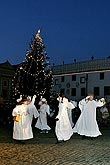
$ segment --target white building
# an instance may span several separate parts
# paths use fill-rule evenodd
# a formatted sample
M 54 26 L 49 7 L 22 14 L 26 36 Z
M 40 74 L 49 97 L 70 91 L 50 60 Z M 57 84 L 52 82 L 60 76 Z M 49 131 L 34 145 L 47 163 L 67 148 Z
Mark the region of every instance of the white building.
M 69 99 L 78 100 L 85 97 L 88 93 L 94 93 L 95 97 L 102 98 L 100 97 L 105 97 L 108 101 L 110 98 L 110 58 L 106 58 L 104 59 L 93 60 L 82 62 L 77 62 L 69 64 L 65 64 L 56 66 L 53 67 L 53 71 L 54 87 L 54 92 L 57 93 L 63 92 Z

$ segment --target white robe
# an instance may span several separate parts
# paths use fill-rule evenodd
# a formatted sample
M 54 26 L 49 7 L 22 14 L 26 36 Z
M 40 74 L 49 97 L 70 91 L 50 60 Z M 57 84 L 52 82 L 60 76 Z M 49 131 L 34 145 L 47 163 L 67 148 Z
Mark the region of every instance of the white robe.
M 81 113 L 78 120 L 77 121 L 75 127 L 74 126 L 73 131 L 81 135 L 84 135 L 90 137 L 96 137 L 100 135 L 101 135 L 101 131 L 100 133 L 96 119 L 96 108 L 99 107 L 103 106 L 103 103 L 100 101 L 98 101 L 98 102 L 94 100 L 90 101 L 88 101 L 84 99 L 82 99 L 79 103 L 79 107 L 81 111 Z
M 58 99 L 59 103 L 59 111 L 57 117 L 56 115 L 56 119 L 60 119 L 57 121 L 56 120 L 56 124 L 55 131 L 58 141 L 60 140 L 64 140 L 65 141 L 70 139 L 73 134 L 73 132 L 69 119 L 67 109 L 71 107 L 71 106 L 68 101 L 68 99 L 64 98 L 63 99 L 63 104 L 60 99 L 59 101 Z
M 48 126 L 47 121 L 47 114 L 50 115 L 50 111 L 49 110 L 50 108 L 48 104 L 42 104 L 40 107 L 40 111 L 39 109 L 40 113 L 40 114 L 37 121 L 35 125 L 35 127 L 41 130 L 49 130 L 52 129 Z
M 39 115 L 38 111 L 35 106 L 33 102 L 32 100 L 30 104 L 28 104 L 27 108 L 27 112 L 28 112 L 31 123 L 32 123 L 33 117 L 35 118 L 39 117 Z
M 31 103 L 27 105 L 21 104 L 23 105 L 18 105 L 13 109 L 12 116 L 16 116 L 18 114 L 20 115 L 20 119 L 21 118 L 19 122 L 14 121 L 13 134 L 13 139 L 20 140 L 25 140 L 33 138 L 32 125 L 31 127 L 32 121 L 32 116 L 34 115 L 36 118 L 38 113 L 36 107 L 33 108 L 33 106 L 30 106 L 34 103 Z

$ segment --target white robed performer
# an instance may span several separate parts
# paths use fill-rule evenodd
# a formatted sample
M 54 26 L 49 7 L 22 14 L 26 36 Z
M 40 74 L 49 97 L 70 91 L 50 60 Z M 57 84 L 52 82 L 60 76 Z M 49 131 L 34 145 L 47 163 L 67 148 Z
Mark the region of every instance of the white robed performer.
M 18 101 L 18 105 L 15 105 L 17 106 L 13 109 L 12 114 L 13 117 L 19 116 L 20 117 L 19 121 L 14 121 L 13 134 L 13 139 L 18 140 L 27 140 L 33 138 L 32 125 L 31 127 L 32 121 L 31 115 L 32 116 L 36 117 L 38 116 L 38 112 L 35 106 L 33 109 L 33 105 L 31 108 L 31 104 L 34 104 L 28 99 L 22 99 Z M 29 110 L 30 112 L 32 107 L 33 111 L 33 113 L 32 111 L 30 116 Z
M 72 103 L 67 101 L 69 100 L 68 99 L 64 97 L 59 96 L 57 99 L 59 102 L 59 111 L 57 116 L 56 117 L 56 124 L 55 131 L 58 142 L 56 143 L 60 143 L 60 142 L 69 140 L 73 134 L 73 132 L 69 119 L 67 110 L 69 109 L 67 108 L 71 109 L 75 108 L 74 107 Z
M 101 100 L 97 101 L 93 100 L 94 95 L 93 94 L 89 94 L 86 98 L 82 99 L 79 103 L 79 107 L 81 111 L 81 113 L 78 119 L 74 128 L 73 127 L 73 131 L 83 136 L 92 137 L 90 138 L 95 137 L 96 137 L 100 135 L 101 135 L 101 131 L 100 133 L 96 119 L 96 109 L 97 107 L 101 107 L 106 103 L 100 99 Z
M 47 121 L 47 114 L 50 115 L 50 109 L 49 111 L 50 108 L 48 104 L 47 103 L 47 102 L 45 98 L 42 98 L 40 102 L 39 101 L 40 107 L 39 112 L 40 114 L 37 121 L 35 125 L 35 127 L 41 130 L 41 133 L 48 133 L 49 129 L 50 130 L 52 129 L 48 126 Z
M 34 95 L 31 102 L 30 103 L 29 105 L 28 103 L 27 110 L 27 111 L 29 115 L 31 123 L 32 123 L 33 118 L 38 118 L 39 116 L 38 110 L 36 108 L 34 104 L 35 103 L 36 95 Z M 28 99 L 31 100 L 31 98 L 32 97 L 28 96 Z

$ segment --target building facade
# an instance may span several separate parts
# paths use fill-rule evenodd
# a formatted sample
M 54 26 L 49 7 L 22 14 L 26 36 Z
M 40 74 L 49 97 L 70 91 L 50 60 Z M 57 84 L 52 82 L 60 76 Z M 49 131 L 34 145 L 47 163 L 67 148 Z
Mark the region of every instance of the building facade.
M 58 93 L 62 92 L 70 99 L 76 100 L 78 101 L 83 98 L 89 93 L 94 93 L 95 97 L 98 98 L 104 97 L 105 98 L 108 100 L 110 99 L 110 58 L 107 58 L 103 59 L 93 60 L 82 62 L 77 62 L 69 64 L 60 65 L 56 66 L 53 67 L 53 72 L 54 86 L 53 91 L 54 89 L 54 93 Z
M 12 99 L 12 80 L 15 73 L 14 68 L 8 61 L 5 62 L 0 64 L 0 102 L 5 101 L 11 101 Z

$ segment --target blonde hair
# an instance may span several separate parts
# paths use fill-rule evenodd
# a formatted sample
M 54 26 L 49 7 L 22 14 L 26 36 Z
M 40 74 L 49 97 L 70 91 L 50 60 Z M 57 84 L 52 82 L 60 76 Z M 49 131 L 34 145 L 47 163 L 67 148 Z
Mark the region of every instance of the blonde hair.
M 90 93 L 89 92 L 88 96 L 93 96 L 94 98 L 94 94 Z

